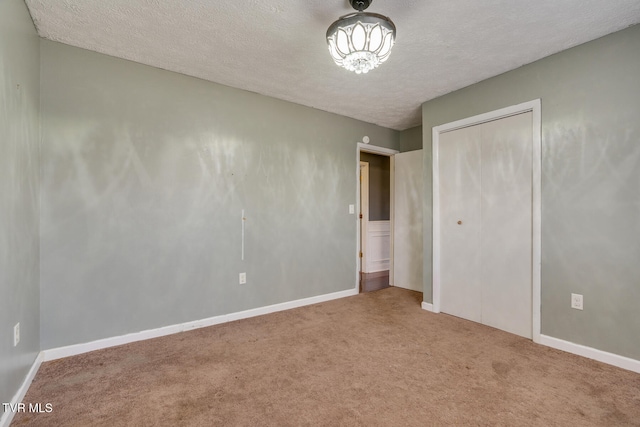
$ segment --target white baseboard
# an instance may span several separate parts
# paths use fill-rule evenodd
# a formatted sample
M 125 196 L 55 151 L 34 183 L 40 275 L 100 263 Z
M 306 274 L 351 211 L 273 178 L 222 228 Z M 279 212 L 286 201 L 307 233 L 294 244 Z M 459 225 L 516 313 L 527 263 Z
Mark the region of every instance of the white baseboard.
M 640 373 L 640 361 L 612 353 L 607 352 L 590 347 L 574 343 L 545 335 L 540 335 L 540 344 L 588 358 L 595 360 L 628 370 L 635 372 Z
M 85 343 L 44 350 L 44 361 L 49 361 L 97 350 L 177 333 L 190 330 L 257 316 L 342 298 L 358 294 L 358 288 L 281 303 L 253 309 L 203 319 L 124 335 L 102 339 Z
M 18 390 L 15 394 L 10 403 L 13 405 L 22 402 L 35 376 L 38 371 L 40 366 L 44 359 L 44 355 L 41 351 L 37 356 L 29 371 L 22 384 Z M 14 416 L 16 412 L 9 411 L 2 413 L 0 419 L 0 427 L 9 427 Z
M 430 312 L 434 312 L 433 305 L 433 304 L 425 302 L 422 302 L 421 305 L 422 309 Z
M 382 259 L 384 260 L 369 261 L 367 262 L 366 271 L 365 273 L 373 273 L 377 272 L 390 271 L 391 264 L 390 259 Z
M 640 361 L 612 353 L 607 352 L 590 347 L 574 343 L 560 339 L 544 335 L 540 335 L 540 339 L 537 343 L 543 345 L 591 359 L 599 361 L 607 364 L 638 373 L 640 373 Z M 422 301 L 421 308 L 427 311 L 434 312 L 433 305 Z

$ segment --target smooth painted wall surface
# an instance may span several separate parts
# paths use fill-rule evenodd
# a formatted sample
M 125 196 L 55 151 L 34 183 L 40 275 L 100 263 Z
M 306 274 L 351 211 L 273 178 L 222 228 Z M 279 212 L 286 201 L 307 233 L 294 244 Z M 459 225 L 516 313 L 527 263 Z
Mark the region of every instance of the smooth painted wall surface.
M 24 2 L 19 0 L 0 0 L 0 402 L 10 402 L 25 378 L 39 351 L 39 124 L 39 77 L 40 73 L 39 40 Z M 17 347 L 13 347 L 13 326 L 19 322 L 21 339 Z
M 43 109 L 41 251 L 42 349 L 54 348 L 344 290 L 356 288 L 356 215 L 349 215 L 348 206 L 356 203 L 356 144 L 366 135 L 387 148 L 398 148 L 398 132 L 332 114 L 49 41 L 42 40 L 42 105 Z M 246 214 L 244 256 L 242 261 L 242 209 Z M 247 272 L 247 284 L 238 285 L 240 272 Z
M 390 157 L 365 152 L 361 152 L 360 157 L 360 161 L 369 163 L 369 221 L 386 221 L 390 220 Z
M 511 105 L 540 98 L 542 111 L 542 279 L 541 330 L 543 334 L 640 360 L 640 262 L 640 104 L 640 25 L 636 26 L 549 57 L 426 103 L 423 108 L 425 163 L 425 264 L 425 301 L 432 302 L 432 162 L 431 155 L 432 127 Z M 570 293 L 584 294 L 584 311 L 570 309 Z
M 422 125 L 418 126 L 401 131 L 399 135 L 399 142 L 400 152 L 406 152 L 410 151 L 421 150 L 423 146 L 423 134 Z

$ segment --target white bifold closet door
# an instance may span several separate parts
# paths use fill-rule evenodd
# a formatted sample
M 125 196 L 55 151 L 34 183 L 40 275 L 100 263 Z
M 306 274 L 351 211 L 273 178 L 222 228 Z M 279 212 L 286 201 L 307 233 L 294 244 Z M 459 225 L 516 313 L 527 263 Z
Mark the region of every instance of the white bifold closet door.
M 439 157 L 440 183 L 440 204 L 441 310 L 446 313 L 481 323 L 526 337 L 532 338 L 532 113 L 529 112 L 440 134 Z

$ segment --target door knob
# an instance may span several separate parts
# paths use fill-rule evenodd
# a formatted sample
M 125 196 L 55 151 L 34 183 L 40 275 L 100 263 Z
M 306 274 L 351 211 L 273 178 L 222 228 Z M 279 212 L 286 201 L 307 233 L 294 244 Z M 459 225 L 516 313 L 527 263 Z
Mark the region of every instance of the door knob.
M 462 223 L 462 221 L 460 220 L 456 222 L 458 223 L 456 224 L 461 225 Z

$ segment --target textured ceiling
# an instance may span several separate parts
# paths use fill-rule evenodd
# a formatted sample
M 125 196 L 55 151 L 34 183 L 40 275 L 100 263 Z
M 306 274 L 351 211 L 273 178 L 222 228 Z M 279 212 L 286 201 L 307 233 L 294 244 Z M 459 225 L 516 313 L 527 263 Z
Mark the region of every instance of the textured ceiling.
M 425 101 L 640 22 L 640 1 L 636 0 L 374 0 L 368 11 L 389 16 L 398 27 L 396 44 L 388 61 L 366 75 L 357 75 L 337 67 L 333 62 L 326 47 L 325 34 L 327 27 L 340 16 L 353 11 L 346 0 L 66 0 L 26 0 L 39 34 L 44 38 L 220 83 L 400 130 L 421 124 L 420 105 Z

